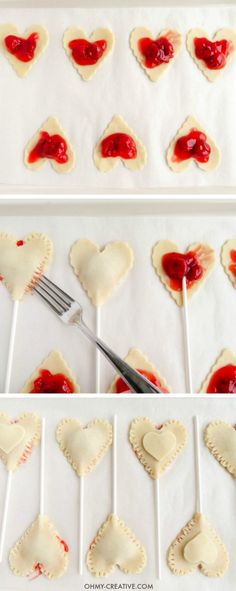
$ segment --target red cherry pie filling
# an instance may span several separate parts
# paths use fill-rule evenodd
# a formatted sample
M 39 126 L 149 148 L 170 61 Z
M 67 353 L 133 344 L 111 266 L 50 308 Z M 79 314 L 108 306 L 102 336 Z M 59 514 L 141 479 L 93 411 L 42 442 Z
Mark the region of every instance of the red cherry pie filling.
M 233 248 L 230 252 L 230 258 L 232 262 L 230 263 L 229 268 L 229 269 L 234 276 L 236 277 L 236 250 L 233 250 Z
M 29 154 L 28 158 L 28 162 L 32 164 L 38 161 L 38 160 L 46 158 L 55 160 L 57 163 L 62 164 L 66 163 L 68 160 L 67 148 L 67 144 L 64 138 L 58 134 L 50 135 L 45 130 L 40 133 L 40 138 L 37 143 L 34 147 Z
M 56 374 L 52 374 L 49 370 L 43 369 L 39 373 L 39 377 L 35 379 L 33 384 L 33 388 L 30 393 L 63 393 L 65 394 L 70 393 L 74 393 L 74 387 L 70 379 L 61 373 Z
M 35 52 L 37 44 L 39 37 L 38 33 L 34 32 L 26 39 L 13 35 L 9 35 L 4 39 L 5 45 L 9 53 L 13 55 L 20 61 L 24 62 L 28 62 L 34 59 Z
M 137 157 L 137 150 L 136 145 L 134 139 L 130 135 L 123 133 L 114 133 L 102 139 L 101 146 L 101 153 L 103 158 L 107 158 L 112 157 L 112 158 L 119 157 L 126 159 L 133 159 Z
M 138 373 L 139 373 L 145 377 L 153 384 L 159 388 L 163 393 L 169 393 L 169 391 L 165 389 L 161 386 L 160 382 L 156 376 L 151 372 L 146 370 L 138 369 L 137 368 Z M 129 390 L 127 385 L 124 380 L 120 377 L 119 377 L 116 382 L 115 387 L 116 392 L 114 393 L 130 393 L 131 391 Z
M 229 364 L 220 368 L 215 372 L 211 378 L 207 389 L 207 393 L 224 394 L 236 394 L 236 365 Z
M 202 277 L 203 273 L 203 268 L 200 263 L 196 254 L 194 251 L 183 254 L 176 252 L 170 252 L 162 256 L 162 266 L 166 274 L 170 280 L 170 286 L 173 290 L 178 291 L 182 291 L 182 281 L 185 276 L 186 278 L 186 285 L 189 289 L 193 283 L 197 281 Z
M 196 129 L 192 129 L 188 134 L 180 137 L 176 142 L 174 149 L 174 159 L 179 162 L 187 160 L 193 158 L 199 162 L 204 163 L 208 163 L 211 153 L 211 148 L 207 141 L 206 134 Z
M 156 67 L 162 64 L 168 63 L 174 56 L 174 48 L 171 42 L 165 37 L 160 37 L 156 40 L 146 37 L 148 38 L 141 38 L 138 43 L 138 47 L 140 52 L 144 57 L 144 63 L 145 67 L 151 69 Z
M 78 65 L 85 66 L 93 65 L 97 63 L 104 53 L 107 47 L 107 42 L 104 40 L 99 40 L 94 42 L 90 42 L 85 39 L 73 39 L 68 45 L 72 52 L 72 56 L 74 60 Z
M 207 68 L 212 70 L 216 70 L 224 68 L 225 66 L 232 47 L 232 43 L 224 39 L 213 42 L 205 38 L 195 38 L 194 41 L 195 54 L 198 59 L 203 60 Z

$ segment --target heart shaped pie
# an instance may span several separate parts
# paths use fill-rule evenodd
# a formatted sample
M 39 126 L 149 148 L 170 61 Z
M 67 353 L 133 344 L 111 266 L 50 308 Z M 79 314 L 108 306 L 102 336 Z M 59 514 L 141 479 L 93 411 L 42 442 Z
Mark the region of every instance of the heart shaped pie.
M 55 117 L 49 117 L 28 143 L 25 149 L 24 160 L 25 165 L 32 170 L 39 170 L 45 163 L 48 160 L 55 171 L 59 173 L 67 173 L 71 172 L 75 165 L 75 154 L 69 140 L 59 122 Z
M 187 430 L 183 424 L 176 420 L 170 420 L 161 425 L 157 425 L 147 417 L 138 417 L 131 423 L 129 435 L 129 440 L 133 449 L 139 460 L 152 479 L 156 479 L 160 477 L 176 458 L 185 446 L 187 439 Z
M 6 413 L 0 413 L 0 458 L 6 467 L 7 471 L 15 471 L 21 464 L 25 463 L 32 453 L 34 448 L 39 444 L 41 433 L 41 420 L 37 415 L 30 413 L 25 413 L 21 415 L 16 419 L 11 419 Z
M 227 569 L 229 564 L 229 557 L 226 549 L 218 535 L 208 522 L 202 513 L 196 513 L 188 524 L 181 530 L 176 539 L 171 545 L 168 552 L 168 564 L 170 568 L 175 575 L 184 575 L 190 573 L 199 568 L 201 573 L 209 577 L 222 577 Z
M 223 28 L 218 31 L 212 40 L 210 40 L 207 33 L 202 29 L 197 28 L 190 31 L 187 36 L 187 48 L 192 58 L 199 68 L 210 82 L 214 82 L 222 73 L 229 64 L 232 59 L 236 49 L 236 33 L 234 30 L 227 28 Z
M 236 394 L 236 354 L 232 351 L 228 349 L 224 349 L 211 369 L 201 387 L 200 392 L 204 393 L 227 394 Z
M 185 121 L 170 144 L 170 145 L 167 151 L 167 162 L 170 168 L 175 172 L 182 172 L 190 167 L 193 160 L 199 168 L 207 172 L 211 172 L 219 166 L 221 158 L 221 154 L 219 149 L 213 139 L 209 136 L 205 130 L 199 123 L 195 117 L 189 116 Z
M 63 45 L 68 56 L 74 66 L 82 78 L 86 81 L 91 79 L 106 58 L 107 58 L 114 48 L 115 40 L 114 36 L 111 30 L 104 28 L 100 28 L 94 31 L 90 37 L 88 37 L 87 33 L 81 29 L 76 27 L 70 27 L 65 33 L 63 39 Z
M 225 271 L 229 278 L 232 283 L 233 287 L 236 287 L 236 240 L 234 239 L 233 239 L 226 241 L 222 248 L 221 253 L 221 262 Z
M 142 351 L 136 348 L 131 348 L 125 358 L 125 360 L 130 366 L 138 371 L 147 378 L 153 383 L 161 389 L 163 393 L 168 393 L 171 391 L 165 379 L 164 379 L 156 368 L 142 352 Z M 115 393 L 130 392 L 127 385 L 124 381 L 120 376 L 116 376 L 111 385 L 108 391 L 110 393 Z
M 96 419 L 90 422 L 85 426 L 77 419 L 73 419 L 67 418 L 60 422 L 56 431 L 56 438 L 59 445 L 65 456 L 74 469 L 78 476 L 83 476 L 91 472 L 99 463 L 105 455 L 112 443 L 112 426 L 108 421 L 104 420 Z
M 204 434 L 205 443 L 210 451 L 213 455 L 224 468 L 236 479 L 236 430 L 235 426 L 233 426 L 223 421 L 218 420 L 210 423 L 206 428 Z
M 177 30 L 167 29 L 161 32 L 157 38 L 154 38 L 151 31 L 147 28 L 143 27 L 137 27 L 132 32 L 130 38 L 130 46 L 136 58 L 146 73 L 153 82 L 156 82 L 167 69 L 168 69 L 179 53 L 182 46 L 182 38 L 180 34 Z
M 52 257 L 53 249 L 53 244 L 45 234 L 32 233 L 25 237 L 24 240 L 18 240 L 15 236 L 8 234 L 0 234 L 0 281 L 4 282 L 11 295 L 13 300 L 21 300 L 25 294 L 32 289 L 37 281 L 43 273 L 45 268 L 49 263 Z
M 142 169 L 146 163 L 147 157 L 146 149 L 139 139 L 125 121 L 120 115 L 115 115 L 96 145 L 94 152 L 94 162 L 99 171 L 103 172 L 107 172 L 115 168 L 120 160 L 122 161 L 125 167 L 132 171 L 136 171 Z
M 156 272 L 160 279 L 179 307 L 183 305 L 182 288 L 182 279 L 186 276 L 187 296 L 189 300 L 195 292 L 196 292 L 205 281 L 208 276 L 212 271 L 215 265 L 215 254 L 213 249 L 206 243 L 195 243 L 190 246 L 184 255 L 181 253 L 178 245 L 171 241 L 167 240 L 160 240 L 154 247 L 152 253 L 152 263 Z
M 134 258 L 133 252 L 128 243 L 120 241 L 116 241 L 109 243 L 103 248 L 99 248 L 96 244 L 89 240 L 85 239 L 80 239 L 72 247 L 70 253 L 70 262 L 82 286 L 95 306 L 101 306 L 112 294 L 114 290 L 127 275 L 133 266 Z
M 117 565 L 121 571 L 127 574 L 138 574 L 143 571 L 146 565 L 146 553 L 145 549 L 133 533 L 127 526 L 124 521 L 120 520 L 116 514 L 110 514 L 105 522 L 101 527 L 91 545 L 87 555 L 87 567 L 92 574 L 98 577 L 107 576 L 113 572 Z
M 79 385 L 77 384 L 75 376 L 62 355 L 59 351 L 52 351 L 26 382 L 21 392 L 22 393 L 80 393 Z
M 64 575 L 68 567 L 69 560 L 68 555 L 69 550 L 67 545 L 59 536 L 53 525 L 46 515 L 39 515 L 37 519 L 33 522 L 11 550 L 9 556 L 9 561 L 10 567 L 14 574 L 18 576 L 27 577 L 35 573 L 35 578 L 40 575 L 44 575 L 50 579 L 56 579 Z
M 18 75 L 18 76 L 22 77 L 26 76 L 32 67 L 38 60 L 47 47 L 49 40 L 48 30 L 39 25 L 33 25 L 25 31 L 25 35 L 21 38 L 19 29 L 15 25 L 9 24 L 5 24 L 0 26 L 0 51 L 4 54 L 11 64 Z

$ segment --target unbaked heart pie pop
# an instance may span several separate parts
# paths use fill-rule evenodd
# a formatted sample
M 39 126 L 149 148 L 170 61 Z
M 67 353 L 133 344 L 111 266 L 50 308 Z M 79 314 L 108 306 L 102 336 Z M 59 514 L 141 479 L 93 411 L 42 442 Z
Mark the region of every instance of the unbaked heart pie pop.
M 17 26 L 10 24 L 0 25 L 0 50 L 7 58 L 20 78 L 26 76 L 32 67 L 38 60 L 47 47 L 49 40 L 48 30 L 40 25 L 33 25 L 26 30 L 23 36 Z
M 171 391 L 165 379 L 161 375 L 159 371 L 156 368 L 154 364 L 150 362 L 146 355 L 139 349 L 135 348 L 131 348 L 125 358 L 125 360 L 132 368 L 136 369 L 139 373 L 145 377 L 152 383 L 158 387 L 163 393 L 168 393 Z M 109 388 L 108 392 L 111 393 L 121 394 L 122 393 L 131 393 L 122 377 L 116 376 Z
M 87 81 L 91 79 L 113 50 L 115 42 L 115 38 L 113 32 L 106 28 L 100 28 L 95 30 L 89 38 L 88 34 L 82 29 L 74 26 L 69 28 L 65 33 L 63 39 L 63 43 L 66 53 L 83 80 Z
M 171 142 L 167 151 L 167 163 L 173 172 L 182 172 L 188 169 L 193 162 L 203 171 L 210 172 L 214 170 L 219 166 L 221 158 L 220 150 L 215 142 L 201 125 L 195 117 L 189 115 Z
M 219 463 L 236 479 L 236 426 L 225 422 L 221 420 L 217 420 L 208 424 L 205 430 L 204 435 L 205 442 L 209 450 Z
M 224 349 L 216 360 L 213 366 L 209 372 L 201 387 L 200 391 L 203 393 L 212 394 L 236 394 L 236 354 L 229 349 Z
M 216 81 L 222 73 L 228 66 L 232 59 L 236 50 L 236 31 L 229 28 L 221 28 L 216 34 L 212 40 L 204 29 L 197 28 L 190 31 L 187 36 L 187 47 L 191 56 L 198 67 L 209 81 L 212 82 Z
M 145 147 L 123 118 L 119 115 L 115 115 L 107 127 L 96 145 L 93 156 L 95 164 L 100 172 L 109 172 L 118 165 L 119 161 L 121 161 L 125 167 L 131 171 L 136 171 L 142 169 L 146 163 L 147 159 L 147 152 Z
M 156 38 L 148 28 L 144 27 L 137 27 L 132 32 L 130 36 L 130 45 L 135 57 L 150 79 L 154 82 L 158 81 L 164 72 L 170 67 L 181 50 L 182 44 L 182 38 L 180 33 L 174 29 L 164 29 Z
M 49 117 L 28 143 L 25 149 L 24 158 L 25 165 L 30 169 L 35 171 L 40 169 L 48 160 L 52 167 L 57 173 L 67 173 L 71 172 L 75 165 L 75 153 L 69 140 L 59 122 L 55 117 Z
M 41 364 L 33 373 L 25 383 L 21 393 L 61 393 L 66 394 L 79 393 L 80 389 L 73 372 L 62 355 L 59 351 L 52 351 Z
M 222 247 L 221 252 L 221 263 L 233 286 L 234 287 L 236 288 L 236 239 L 231 239 L 227 241 L 226 241 Z

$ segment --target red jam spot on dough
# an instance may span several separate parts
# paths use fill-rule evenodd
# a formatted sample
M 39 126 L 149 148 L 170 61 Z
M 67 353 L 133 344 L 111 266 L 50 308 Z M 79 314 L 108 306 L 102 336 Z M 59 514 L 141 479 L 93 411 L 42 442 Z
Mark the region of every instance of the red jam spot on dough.
M 65 139 L 58 134 L 50 135 L 45 130 L 40 133 L 40 138 L 37 143 L 34 147 L 29 154 L 28 159 L 28 163 L 36 163 L 39 159 L 46 158 L 55 160 L 57 163 L 62 164 L 66 163 L 68 161 L 67 146 Z
M 137 150 L 136 145 L 134 139 L 130 135 L 123 133 L 114 133 L 102 139 L 101 146 L 101 153 L 103 158 L 107 158 L 112 157 L 112 158 L 119 157 L 126 159 L 133 159 L 137 157 Z
M 74 393 L 74 388 L 72 382 L 66 376 L 61 373 L 56 374 L 52 374 L 49 370 L 43 369 L 39 371 L 39 377 L 35 379 L 33 384 L 33 388 L 30 393 Z
M 39 37 L 38 33 L 34 32 L 26 39 L 13 35 L 9 35 L 4 39 L 5 45 L 8 51 L 13 55 L 20 61 L 27 62 L 31 61 L 34 57 L 36 47 Z
M 16 244 L 18 248 L 19 247 L 24 245 L 24 241 L 22 240 L 18 240 Z
M 163 255 L 162 260 L 162 266 L 165 272 L 170 279 L 170 286 L 173 290 L 178 291 L 182 291 L 182 281 L 185 276 L 186 278 L 186 284 L 187 288 L 190 288 L 193 282 L 197 281 L 202 277 L 203 273 L 203 268 L 200 263 L 195 252 L 194 251 L 183 254 L 176 252 L 171 252 Z
M 211 152 L 211 148 L 205 139 L 207 139 L 206 134 L 196 129 L 192 129 L 188 134 L 180 137 L 176 142 L 174 149 L 174 161 L 180 162 L 188 159 L 193 158 L 199 162 L 203 163 L 207 163 L 209 160 Z
M 32 581 L 43 575 L 45 569 L 44 565 L 40 563 L 36 563 L 33 568 L 36 574 L 34 575 L 36 576 L 30 577 L 31 582 Z
M 236 277 L 236 250 L 231 250 L 230 253 L 230 258 L 232 261 L 233 262 L 229 264 L 229 269 L 232 274 Z
M 232 45 L 229 41 L 224 39 L 213 42 L 204 37 L 202 38 L 195 38 L 194 40 L 195 54 L 198 59 L 203 60 L 208 69 L 216 70 L 224 68 L 226 64 L 228 55 L 230 54 Z
M 145 377 L 153 384 L 159 388 L 163 393 L 169 393 L 169 391 L 165 389 L 161 386 L 160 382 L 156 376 L 152 373 L 150 371 L 139 369 L 137 369 L 138 373 L 139 373 Z M 127 385 L 124 380 L 120 377 L 121 378 L 118 378 L 115 385 L 116 391 L 116 393 L 130 393 L 131 391 L 129 390 Z
M 160 37 L 156 40 L 149 38 L 141 38 L 138 44 L 139 50 L 145 59 L 144 63 L 145 67 L 151 69 L 156 67 L 164 63 L 168 63 L 174 56 L 174 48 L 172 44 L 166 37 Z
M 75 61 L 78 65 L 85 66 L 93 65 L 97 63 L 97 62 L 102 56 L 107 47 L 107 42 L 104 40 L 99 40 L 94 42 L 90 42 L 85 39 L 76 39 L 71 41 L 68 45 L 72 52 L 72 56 Z
M 69 551 L 69 547 L 67 543 L 62 539 L 58 536 L 56 536 L 59 541 L 63 546 L 65 553 L 68 553 Z
M 207 393 L 214 393 L 218 394 L 222 393 L 225 394 L 227 393 L 232 394 L 236 394 L 236 365 L 229 364 L 220 368 L 215 372 L 211 378 L 207 389 Z

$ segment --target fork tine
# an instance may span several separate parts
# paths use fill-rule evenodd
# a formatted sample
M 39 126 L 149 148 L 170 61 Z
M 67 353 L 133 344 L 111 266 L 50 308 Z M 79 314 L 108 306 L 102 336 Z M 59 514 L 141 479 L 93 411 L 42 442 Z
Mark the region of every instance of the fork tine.
M 54 283 L 50 280 L 46 276 L 42 275 L 39 281 L 39 283 L 41 283 L 46 284 L 47 288 L 51 290 L 54 294 L 60 296 L 66 304 L 72 303 L 74 301 L 70 296 Z
M 65 311 L 63 307 L 57 302 L 55 300 L 56 305 L 55 306 L 51 298 L 50 294 L 44 291 L 44 293 L 41 289 L 39 285 L 35 285 L 34 290 L 54 311 L 56 314 L 61 316 Z

